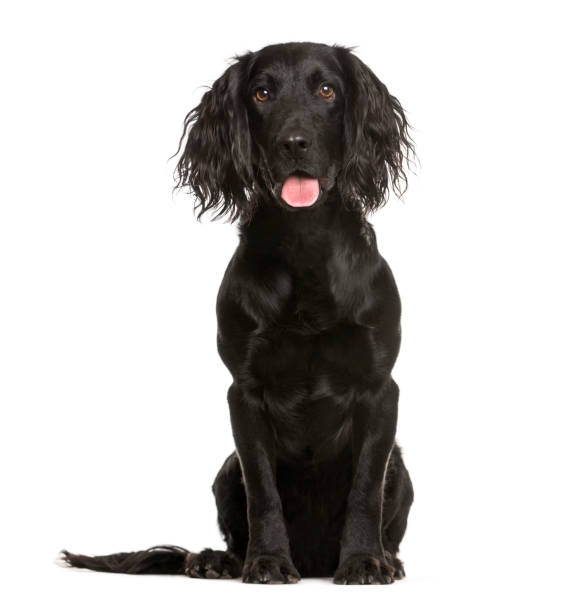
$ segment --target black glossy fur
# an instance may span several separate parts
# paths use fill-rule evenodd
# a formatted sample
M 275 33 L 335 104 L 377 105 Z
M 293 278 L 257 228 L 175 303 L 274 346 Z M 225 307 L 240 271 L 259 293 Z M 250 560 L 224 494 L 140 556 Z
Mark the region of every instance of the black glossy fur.
M 404 163 L 412 148 L 402 107 L 370 70 L 347 48 L 305 43 L 272 46 L 237 58 L 186 118 L 178 169 L 179 186 L 188 186 L 196 197 L 200 216 L 205 210 L 239 220 L 240 242 L 223 279 L 217 301 L 219 353 L 234 379 L 227 395 L 236 450 L 223 464 L 214 484 L 219 524 L 229 550 L 192 553 L 176 547 L 160 547 L 136 553 L 89 557 L 64 552 L 68 564 L 97 570 L 133 573 L 183 573 L 195 577 L 242 577 L 246 583 L 295 582 L 302 576 L 334 576 L 335 583 L 389 583 L 405 574 L 397 555 L 413 496 L 411 481 L 395 441 L 398 389 L 390 374 L 400 346 L 400 301 L 391 270 L 376 248 L 375 234 L 365 216 L 384 203 L 389 189 L 405 187 Z M 292 208 L 281 197 L 282 184 L 291 173 L 318 178 L 321 192 L 315 204 L 306 208 Z

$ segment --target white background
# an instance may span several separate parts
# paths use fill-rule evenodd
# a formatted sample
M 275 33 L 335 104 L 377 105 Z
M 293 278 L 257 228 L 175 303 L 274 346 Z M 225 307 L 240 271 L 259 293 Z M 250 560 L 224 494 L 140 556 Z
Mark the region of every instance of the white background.
M 3 610 L 70 610 L 321 609 L 442 610 L 565 609 L 565 447 L 565 206 L 565 28 L 558 2 L 262 2 L 243 0 L 230 2 L 6 2 L 1 10 L 0 220 L 1 563 Z M 408 579 L 389 587 L 337 587 L 324 580 L 305 580 L 295 586 L 270 587 L 172 577 L 129 577 L 61 569 L 54 562 L 59 549 L 98 554 L 173 542 L 194 549 L 221 545 L 210 486 L 220 464 L 233 447 L 225 398 L 229 377 L 216 353 L 214 307 L 217 287 L 237 240 L 234 226 L 194 221 L 190 198 L 172 195 L 172 161 L 184 116 L 236 53 L 291 39 L 352 45 L 407 108 L 421 162 L 403 202 L 393 201 L 373 219 L 381 250 L 395 271 L 403 302 L 403 344 L 395 375 L 401 387 L 399 437 L 417 495 L 402 549 Z

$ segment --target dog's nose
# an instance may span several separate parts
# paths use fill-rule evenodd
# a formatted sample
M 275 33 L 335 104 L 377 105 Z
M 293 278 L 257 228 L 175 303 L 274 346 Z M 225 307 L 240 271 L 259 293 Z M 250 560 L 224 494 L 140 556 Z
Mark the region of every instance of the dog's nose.
M 307 151 L 311 144 L 310 140 L 305 135 L 298 133 L 292 133 L 282 137 L 279 141 L 280 149 L 284 151 L 286 154 L 295 159 L 302 157 Z

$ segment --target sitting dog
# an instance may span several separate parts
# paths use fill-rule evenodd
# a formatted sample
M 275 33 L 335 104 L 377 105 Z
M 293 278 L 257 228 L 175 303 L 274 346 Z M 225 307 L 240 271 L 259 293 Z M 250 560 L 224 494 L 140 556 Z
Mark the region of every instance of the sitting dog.
M 181 573 L 200 578 L 239 577 L 249 583 L 292 583 L 304 577 L 331 576 L 340 584 L 387 584 L 405 575 L 398 554 L 413 497 L 412 485 L 395 440 L 399 390 L 391 375 L 400 345 L 400 300 L 390 268 L 377 249 L 375 234 L 366 216 L 384 203 L 391 188 L 400 193 L 406 186 L 405 164 L 413 149 L 402 107 L 370 69 L 347 48 L 308 43 L 276 44 L 238 57 L 186 117 L 177 169 L 178 187 L 188 187 L 195 196 L 198 216 L 208 211 L 239 222 L 240 242 L 226 270 L 218 295 L 218 350 L 233 379 L 227 395 L 236 450 L 225 461 L 213 484 L 219 523 L 228 550 L 196 553 L 170 546 L 97 557 L 62 553 L 69 565 L 103 571 L 134 573 Z

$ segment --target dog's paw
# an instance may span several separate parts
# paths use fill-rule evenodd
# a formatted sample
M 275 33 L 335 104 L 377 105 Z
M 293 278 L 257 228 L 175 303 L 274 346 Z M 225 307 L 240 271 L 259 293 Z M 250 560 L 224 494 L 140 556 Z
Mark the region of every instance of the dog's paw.
M 300 576 L 290 559 L 282 556 L 270 555 L 260 555 L 246 561 L 243 569 L 242 576 L 243 582 L 249 583 L 268 584 L 284 584 L 295 583 L 300 580 Z
M 188 553 L 186 561 L 185 570 L 186 575 L 193 578 L 227 578 L 227 579 L 240 577 L 242 573 L 242 565 L 240 560 L 232 554 L 226 551 L 220 551 L 209 549 L 205 549 L 199 553 Z
M 396 557 L 392 558 L 392 563 L 394 567 L 394 579 L 398 580 L 404 578 L 406 576 L 404 566 L 401 560 Z
M 370 556 L 365 554 L 358 554 L 351 556 L 344 561 L 337 570 L 334 576 L 334 584 L 355 584 L 359 585 L 376 584 L 389 584 L 393 582 L 396 577 L 396 573 L 401 570 L 402 574 L 398 577 L 403 577 L 403 567 L 400 562 L 399 568 L 396 567 L 392 558 L 388 554 L 379 558 Z

